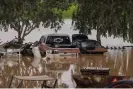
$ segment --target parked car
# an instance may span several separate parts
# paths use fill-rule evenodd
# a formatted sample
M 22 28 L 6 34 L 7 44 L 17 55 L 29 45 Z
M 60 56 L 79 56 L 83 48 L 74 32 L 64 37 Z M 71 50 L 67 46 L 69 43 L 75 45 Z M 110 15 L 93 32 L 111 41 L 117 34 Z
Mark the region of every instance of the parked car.
M 98 42 L 96 40 L 92 40 L 88 39 L 89 40 L 78 40 L 74 42 L 73 41 L 73 45 L 74 45 L 78 48 L 79 48 L 81 53 L 86 53 L 89 54 L 87 53 L 96 54 L 104 54 L 102 53 L 107 52 L 107 49 Z
M 85 53 L 89 54 L 87 53 L 96 54 L 104 54 L 102 53 L 107 52 L 107 49 L 98 42 L 99 41 L 88 39 L 88 37 L 86 35 L 82 34 L 73 34 L 72 37 L 72 45 L 77 47 L 78 48 L 79 48 L 81 53 Z

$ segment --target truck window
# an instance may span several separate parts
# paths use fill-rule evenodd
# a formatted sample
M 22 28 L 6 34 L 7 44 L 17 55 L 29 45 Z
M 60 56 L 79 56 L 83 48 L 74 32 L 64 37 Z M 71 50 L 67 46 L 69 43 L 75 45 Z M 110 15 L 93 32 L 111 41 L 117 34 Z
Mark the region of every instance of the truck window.
M 87 35 L 81 34 L 73 34 L 72 37 L 72 41 L 79 40 L 83 40 L 88 39 Z
M 95 41 L 85 41 L 81 43 L 82 47 L 90 47 L 95 46 Z
M 70 39 L 68 36 L 48 36 L 46 43 L 47 44 L 54 44 L 52 43 L 57 44 L 71 44 Z

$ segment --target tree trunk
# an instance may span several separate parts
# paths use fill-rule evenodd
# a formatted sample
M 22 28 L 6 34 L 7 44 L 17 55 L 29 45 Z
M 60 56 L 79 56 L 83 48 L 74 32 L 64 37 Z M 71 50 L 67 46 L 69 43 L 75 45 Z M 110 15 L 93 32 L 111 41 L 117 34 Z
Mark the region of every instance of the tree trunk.
M 22 33 L 18 32 L 18 42 L 22 44 L 23 43 L 23 39 L 21 38 L 21 34 Z
M 97 33 L 96 38 L 97 36 L 97 40 L 101 45 L 101 40 L 100 36 L 101 36 L 100 30 L 97 29 Z

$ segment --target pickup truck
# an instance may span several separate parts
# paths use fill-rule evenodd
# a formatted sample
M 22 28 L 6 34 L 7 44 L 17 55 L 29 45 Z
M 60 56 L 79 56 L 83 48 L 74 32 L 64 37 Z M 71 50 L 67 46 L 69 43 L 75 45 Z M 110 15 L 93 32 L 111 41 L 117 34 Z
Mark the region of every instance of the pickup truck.
M 39 48 L 42 55 L 42 56 L 45 55 L 47 50 L 58 50 L 58 53 L 67 55 L 68 54 L 76 54 L 80 53 L 80 52 L 79 48 L 77 48 L 74 46 L 72 46 L 71 41 L 69 35 L 65 34 L 46 34 L 48 35 L 43 35 L 40 39 L 39 44 Z
M 88 38 L 87 35 L 83 34 L 73 34 L 72 37 L 72 45 L 75 46 L 75 47 L 80 49 L 80 53 L 85 54 L 102 54 L 108 51 L 107 50 L 107 49 L 98 42 L 99 41 L 93 40 Z

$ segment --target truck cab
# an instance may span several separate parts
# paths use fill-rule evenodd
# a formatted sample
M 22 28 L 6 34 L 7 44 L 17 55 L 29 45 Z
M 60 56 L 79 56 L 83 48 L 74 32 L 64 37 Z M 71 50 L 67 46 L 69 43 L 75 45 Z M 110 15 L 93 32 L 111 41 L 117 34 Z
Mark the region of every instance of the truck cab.
M 104 49 L 106 48 L 102 46 L 98 41 L 90 39 L 88 39 L 87 35 L 83 34 L 73 34 L 72 37 L 72 45 L 75 46 L 77 47 L 75 48 L 79 48 L 81 53 L 86 54 L 102 54 L 108 51 L 106 50 L 108 49 Z
M 47 34 L 49 35 L 44 35 L 41 37 L 39 42 L 40 44 L 43 43 L 50 47 L 61 48 L 63 47 L 64 48 L 71 46 L 71 41 L 69 35 L 65 34 Z
M 73 46 L 72 46 L 70 38 L 68 34 L 49 34 L 47 35 L 43 35 L 40 39 L 39 43 L 39 47 L 41 54 L 45 54 L 47 50 L 58 50 L 59 53 L 64 53 L 62 54 L 66 53 L 64 54 L 71 53 L 79 53 L 79 51 L 80 53 L 79 48 L 77 48 Z

